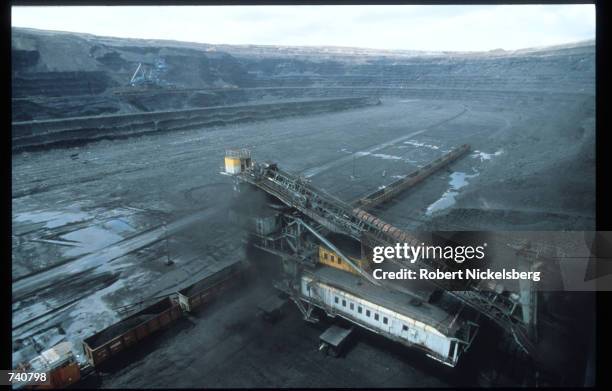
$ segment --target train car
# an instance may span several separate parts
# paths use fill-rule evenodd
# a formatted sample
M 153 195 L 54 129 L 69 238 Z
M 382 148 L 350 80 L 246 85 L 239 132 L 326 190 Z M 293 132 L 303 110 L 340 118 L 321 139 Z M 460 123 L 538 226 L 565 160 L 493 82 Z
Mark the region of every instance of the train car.
M 235 285 L 239 282 L 244 282 L 244 272 L 247 267 L 245 262 L 239 261 L 217 271 L 212 274 L 208 275 L 201 280 L 179 291 L 178 296 L 179 303 L 182 309 L 187 312 L 192 312 L 202 305 L 213 299 L 218 293 Z
M 19 369 L 25 372 L 31 372 L 44 373 L 46 377 L 44 384 L 28 384 L 27 382 L 15 385 L 14 388 L 35 389 L 53 389 L 64 388 L 74 384 L 81 379 L 81 374 L 80 367 L 72 351 L 72 343 L 68 342 L 63 342 L 43 352 L 25 364 L 20 365 Z
M 166 327 L 182 316 L 182 312 L 180 306 L 168 296 L 152 305 L 89 337 L 83 341 L 83 349 L 89 363 L 95 368 L 113 356 L 135 345 L 155 332 Z
M 304 272 L 301 277 L 300 292 L 300 299 L 322 309 L 330 316 L 340 316 L 364 328 L 411 347 L 416 347 L 424 351 L 427 356 L 452 367 L 456 365 L 461 354 L 469 348 L 477 332 L 478 327 L 475 323 L 458 318 L 459 313 L 450 313 L 437 306 L 422 302 L 406 293 L 394 290 L 389 290 L 370 284 L 359 284 L 359 277 L 336 268 L 321 266 L 315 270 Z

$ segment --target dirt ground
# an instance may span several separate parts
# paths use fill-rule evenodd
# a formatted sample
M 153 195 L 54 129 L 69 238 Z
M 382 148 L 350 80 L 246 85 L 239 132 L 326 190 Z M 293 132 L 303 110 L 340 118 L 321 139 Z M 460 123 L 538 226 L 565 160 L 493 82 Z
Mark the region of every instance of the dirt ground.
M 387 98 L 378 106 L 339 112 L 144 136 L 123 140 L 94 142 L 81 147 L 22 153 L 13 156 L 13 346 L 15 362 L 63 340 L 79 341 L 126 315 L 123 306 L 174 292 L 229 262 L 245 258 L 242 230 L 228 223 L 227 212 L 232 192 L 232 180 L 219 175 L 226 147 L 250 147 L 256 160 L 275 160 L 285 169 L 306 175 L 314 184 L 347 201 L 379 188 L 465 142 L 472 146 L 471 153 L 375 213 L 404 229 L 433 226 L 444 229 L 592 229 L 594 225 L 594 100 L 499 103 L 493 102 Z M 204 387 L 325 386 L 335 387 L 434 386 L 482 383 L 482 375 L 459 379 L 411 352 L 389 353 L 383 342 L 359 342 L 343 360 L 320 357 L 316 350 L 320 330 L 302 321 L 295 307 L 273 328 L 252 320 L 257 301 L 269 293 L 269 286 L 255 284 L 200 314 L 182 320 L 178 329 L 166 332 L 149 352 L 102 378 L 102 387 L 174 387 L 195 385 Z M 174 265 L 165 265 L 167 248 Z

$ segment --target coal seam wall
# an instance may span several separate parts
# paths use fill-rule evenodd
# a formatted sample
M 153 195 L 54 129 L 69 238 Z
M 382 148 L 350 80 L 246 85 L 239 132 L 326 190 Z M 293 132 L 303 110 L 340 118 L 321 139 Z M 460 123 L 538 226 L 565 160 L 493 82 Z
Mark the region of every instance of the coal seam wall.
M 345 110 L 374 104 L 376 101 L 366 97 L 352 97 L 348 98 L 322 99 L 303 101 L 214 107 L 142 113 L 70 118 L 52 120 L 17 122 L 12 123 L 12 148 L 13 152 L 52 146 L 59 146 L 104 139 L 119 138 L 153 132 L 177 130 L 199 127 L 216 126 L 306 114 L 311 114 Z

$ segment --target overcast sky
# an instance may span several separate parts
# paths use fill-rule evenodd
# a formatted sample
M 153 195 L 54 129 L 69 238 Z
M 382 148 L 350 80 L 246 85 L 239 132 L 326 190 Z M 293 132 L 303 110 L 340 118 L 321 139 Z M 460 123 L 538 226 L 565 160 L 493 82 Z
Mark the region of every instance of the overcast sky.
M 105 36 L 173 40 L 219 44 L 257 44 L 274 45 L 343 46 L 384 49 L 429 50 L 436 51 L 445 50 L 454 51 L 503 49 L 508 50 L 573 42 L 595 38 L 595 6 L 588 5 L 520 5 L 440 6 L 394 5 L 358 6 L 143 6 L 24 7 L 12 7 L 12 26 L 90 33 Z

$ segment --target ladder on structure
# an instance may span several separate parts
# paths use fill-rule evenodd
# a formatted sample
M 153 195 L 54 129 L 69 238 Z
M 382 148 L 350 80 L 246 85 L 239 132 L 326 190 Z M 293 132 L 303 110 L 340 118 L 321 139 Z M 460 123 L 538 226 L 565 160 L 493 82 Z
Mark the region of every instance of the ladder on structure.
M 362 209 L 353 206 L 313 186 L 304 178 L 285 171 L 275 166 L 267 166 L 257 164 L 239 174 L 238 178 L 259 188 L 275 197 L 285 204 L 296 209 L 304 215 L 330 231 L 348 235 L 359 241 L 366 240 L 369 245 L 395 246 L 396 243 L 406 243 L 412 246 L 417 246 L 421 243 L 417 238 L 387 223 Z M 487 288 L 481 281 L 475 282 L 465 280 L 449 282 L 445 280 L 432 280 L 438 287 L 488 318 L 513 335 L 515 340 L 528 355 L 534 348 L 520 319 L 514 315 L 518 304 L 507 296 Z M 431 259 L 423 259 L 420 265 L 432 271 L 439 270 L 444 272 L 453 270 L 446 261 Z M 416 267 L 412 264 L 401 263 L 402 267 Z

